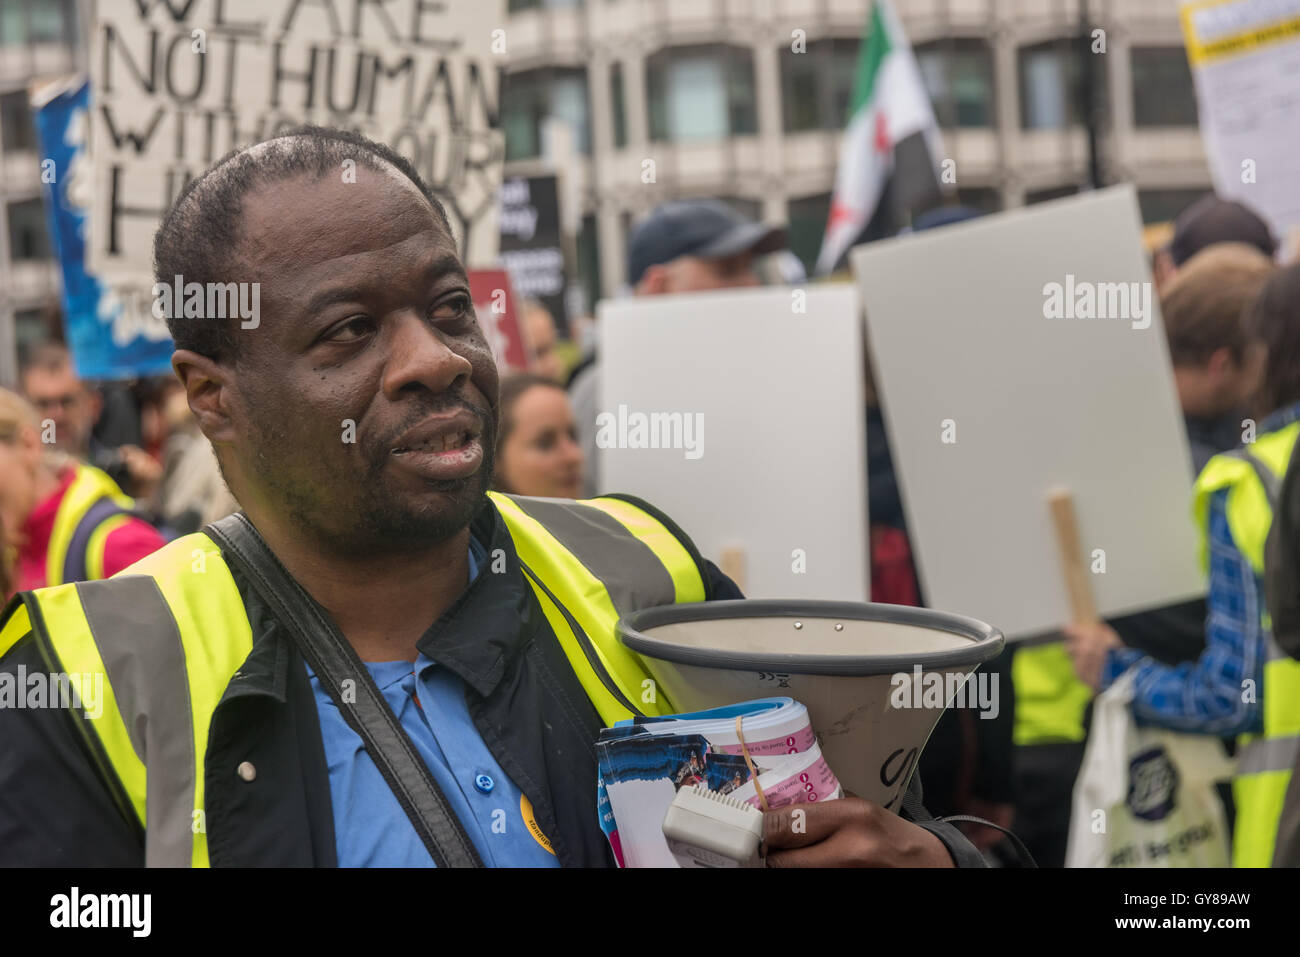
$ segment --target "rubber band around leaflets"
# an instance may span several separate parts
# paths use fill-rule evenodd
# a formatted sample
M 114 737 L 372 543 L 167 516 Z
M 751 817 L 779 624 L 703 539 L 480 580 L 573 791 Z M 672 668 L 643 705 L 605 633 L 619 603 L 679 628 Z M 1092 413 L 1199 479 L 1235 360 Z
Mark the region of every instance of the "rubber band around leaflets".
M 759 782 L 759 771 L 754 764 L 751 758 L 748 747 L 745 741 L 742 728 L 742 715 L 737 715 L 735 721 L 736 733 L 745 762 L 752 777 L 753 783 L 762 808 L 766 812 L 770 809 L 767 799 Z

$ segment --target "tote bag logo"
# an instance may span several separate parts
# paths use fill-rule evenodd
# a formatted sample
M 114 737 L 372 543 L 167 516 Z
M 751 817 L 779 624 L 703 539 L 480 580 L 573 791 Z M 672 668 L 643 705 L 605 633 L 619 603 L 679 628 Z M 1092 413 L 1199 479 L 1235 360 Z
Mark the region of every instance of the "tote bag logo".
M 1132 758 L 1129 764 L 1129 787 L 1127 797 L 1127 805 L 1135 817 L 1149 821 L 1160 821 L 1175 809 L 1175 796 L 1179 781 L 1177 771 L 1163 747 L 1156 747 L 1142 752 Z

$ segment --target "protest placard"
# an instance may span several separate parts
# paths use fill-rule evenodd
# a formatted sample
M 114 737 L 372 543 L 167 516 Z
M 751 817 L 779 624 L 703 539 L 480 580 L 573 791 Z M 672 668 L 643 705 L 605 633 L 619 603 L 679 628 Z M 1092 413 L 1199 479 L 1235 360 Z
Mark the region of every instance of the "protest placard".
M 229 150 L 305 122 L 355 129 L 404 153 L 446 206 L 452 228 L 468 266 L 494 266 L 498 243 L 496 212 L 504 151 L 498 112 L 499 75 L 505 52 L 503 0 L 468 3 L 419 0 L 98 0 L 90 45 L 94 102 L 92 152 L 95 174 L 95 200 L 89 256 L 91 267 L 113 285 L 150 289 L 152 238 L 160 217 L 183 186 Z
M 687 529 L 701 553 L 737 576 L 747 597 L 862 600 L 868 593 L 865 425 L 862 333 L 856 292 L 850 284 L 804 288 L 775 287 L 605 301 L 599 304 L 601 336 L 601 398 L 597 426 L 602 491 L 631 493 L 646 499 Z
M 1241 201 L 1258 211 L 1269 223 L 1277 239 L 1285 241 L 1300 224 L 1300 152 L 1296 148 L 1296 132 L 1300 127 L 1300 86 L 1295 79 L 1300 71 L 1300 3 L 1275 0 L 1184 0 L 1180 10 L 1187 54 L 1192 67 L 1199 105 L 1199 124 L 1216 192 L 1223 197 Z M 1288 255 L 1300 254 L 1300 249 L 1291 248 Z
M 64 331 L 78 375 L 85 380 L 101 380 L 170 374 L 171 341 L 165 323 L 136 301 L 134 310 L 86 267 L 86 239 L 92 172 L 87 150 L 90 103 L 89 82 L 83 75 L 50 82 L 34 88 L 30 96 L 35 124 L 41 143 L 42 172 L 51 237 L 60 267 Z
M 560 226 L 558 180 L 555 175 L 531 177 L 512 177 L 503 183 L 501 191 L 500 231 L 500 262 L 509 273 L 514 292 L 521 297 L 531 297 L 542 303 L 550 313 L 561 333 L 568 330 L 565 295 L 568 287 Z
M 1073 497 L 1085 563 L 1098 612 L 1104 617 L 1185 600 L 1203 592 L 1191 506 L 1191 462 L 1161 319 L 1141 243 L 1139 214 L 1133 187 L 1123 186 L 859 247 L 850 256 L 866 307 L 869 340 L 922 587 L 930 607 L 982 619 L 1014 639 L 1048 631 L 1070 622 L 1071 613 L 1048 504 L 1049 494 L 1062 488 Z
M 492 351 L 500 375 L 527 370 L 529 352 L 516 299 L 513 293 L 509 275 L 504 269 L 480 269 L 468 271 L 470 293 L 479 325 Z

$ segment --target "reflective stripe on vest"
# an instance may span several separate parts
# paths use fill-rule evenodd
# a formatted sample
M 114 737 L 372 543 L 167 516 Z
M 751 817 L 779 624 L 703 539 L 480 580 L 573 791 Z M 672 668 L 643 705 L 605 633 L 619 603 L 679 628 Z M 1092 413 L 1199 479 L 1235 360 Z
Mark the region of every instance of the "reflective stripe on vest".
M 638 714 L 672 714 L 672 704 L 655 684 L 639 658 L 618 640 L 613 627 L 619 618 L 635 609 L 704 599 L 704 583 L 693 556 L 667 527 L 638 507 L 617 499 L 599 498 L 579 502 L 488 493 L 507 525 L 527 578 L 586 693 L 607 725 Z
M 208 855 L 204 809 L 204 763 L 211 716 L 235 672 L 252 649 L 251 629 L 239 592 L 215 544 L 201 533 L 176 540 L 138 563 L 133 574 L 95 582 L 72 583 L 26 594 L 37 639 L 54 663 L 51 668 L 72 674 L 103 675 L 102 710 L 93 718 L 83 705 L 81 726 L 93 730 L 92 752 L 103 755 L 114 772 L 106 777 L 145 834 L 146 866 L 207 866 Z M 221 622 L 218 628 L 199 629 L 199 622 Z M 155 773 L 146 774 L 146 760 Z
M 1092 690 L 1078 678 L 1061 641 L 1016 648 L 1012 660 L 1012 679 L 1015 696 L 1013 739 L 1015 745 L 1030 745 L 1069 742 L 1081 742 L 1085 739 L 1084 714 L 1093 694 Z
M 1261 607 L 1260 624 L 1266 637 L 1268 658 L 1263 669 L 1263 686 L 1258 692 L 1263 712 L 1263 735 L 1240 735 L 1238 761 L 1233 783 L 1236 817 L 1233 846 L 1234 867 L 1267 867 L 1271 864 L 1283 802 L 1300 746 L 1300 663 L 1283 654 L 1269 632 L 1271 625 L 1266 610 Z M 1272 520 L 1276 491 L 1300 434 L 1300 421 L 1259 437 L 1249 448 L 1214 456 L 1197 479 L 1193 507 L 1201 533 L 1201 561 L 1208 567 L 1208 520 L 1210 500 L 1216 492 L 1227 489 L 1226 518 L 1235 546 L 1247 558 L 1257 576 L 1263 576 L 1265 544 Z
M 204 808 L 206 750 L 212 714 L 252 647 L 251 627 L 240 593 L 216 545 L 200 532 L 171 542 L 133 566 L 131 573 L 100 582 L 69 584 L 25 594 L 0 633 L 10 643 L 26 633 L 22 616 L 29 615 L 33 633 L 52 670 L 104 676 L 100 714 L 92 719 L 82 707 L 81 727 L 125 816 L 143 827 L 148 866 L 205 866 L 209 863 Z M 671 708 L 634 655 L 618 641 L 613 625 L 622 614 L 655 604 L 704 600 L 703 573 L 689 550 L 664 523 L 631 503 L 605 498 L 582 502 L 489 495 L 509 530 L 528 579 L 582 686 L 606 723 L 638 713 L 667 713 Z
M 108 533 L 96 536 L 96 531 L 108 520 L 132 509 L 135 504 L 108 475 L 96 468 L 79 463 L 74 466 L 75 476 L 61 499 L 51 532 L 46 559 L 46 586 L 50 587 L 68 582 L 103 577 L 103 547 Z

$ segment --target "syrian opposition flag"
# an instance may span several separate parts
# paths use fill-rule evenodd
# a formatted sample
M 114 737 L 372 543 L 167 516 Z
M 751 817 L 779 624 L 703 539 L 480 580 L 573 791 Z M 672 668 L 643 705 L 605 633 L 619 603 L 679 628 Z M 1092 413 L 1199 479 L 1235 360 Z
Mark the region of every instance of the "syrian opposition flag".
M 849 119 L 842 142 L 839 166 L 827 224 L 815 271 L 821 274 L 830 272 L 874 217 L 888 182 L 898 167 L 898 178 L 923 177 L 934 193 L 938 193 L 938 164 L 942 149 L 937 123 L 915 58 L 889 0 L 875 0 L 858 62 Z M 896 153 L 905 153 L 910 162 L 896 163 Z

